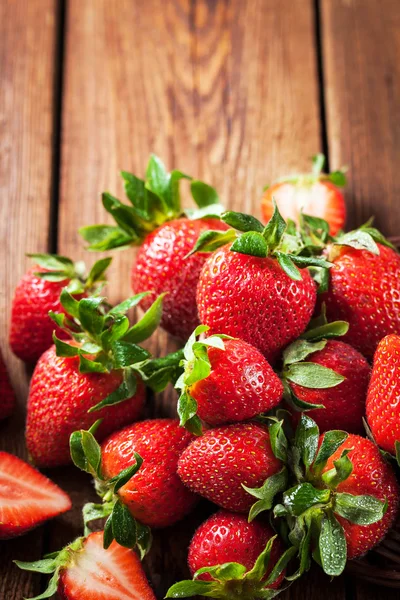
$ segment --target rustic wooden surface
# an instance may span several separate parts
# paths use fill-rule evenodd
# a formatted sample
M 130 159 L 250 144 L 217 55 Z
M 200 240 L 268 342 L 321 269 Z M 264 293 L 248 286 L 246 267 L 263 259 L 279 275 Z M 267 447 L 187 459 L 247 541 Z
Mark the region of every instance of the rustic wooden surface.
M 378 224 L 391 234 L 397 234 L 400 223 L 398 163 L 400 158 L 400 3 L 395 0 L 179 0 L 117 0 L 68 0 L 56 3 L 52 0 L 4 0 L 0 5 L 0 216 L 2 254 L 0 330 L 2 343 L 21 407 L 13 422 L 0 424 L 0 447 L 24 456 L 22 407 L 26 399 L 28 373 L 6 350 L 11 291 L 27 266 L 24 252 L 52 250 L 92 263 L 96 256 L 84 252 L 76 231 L 80 225 L 107 221 L 98 196 L 105 189 L 122 195 L 119 169 L 143 173 L 150 151 L 159 154 L 168 164 L 207 180 L 217 188 L 224 203 L 231 208 L 259 213 L 259 196 L 265 182 L 289 171 L 307 168 L 310 155 L 326 150 L 331 166 L 350 165 L 348 196 L 351 225 L 376 213 Z M 51 476 L 71 494 L 75 510 L 24 538 L 0 544 L 0 599 L 17 600 L 37 593 L 44 581 L 17 571 L 11 565 L 11 558 L 39 557 L 42 551 L 59 547 L 81 533 L 80 507 L 93 493 L 89 480 L 72 468 L 50 472 Z M 185 575 L 185 550 L 199 517 L 194 515 L 189 522 L 158 533 L 145 568 L 160 599 L 173 581 Z M 324 594 L 327 600 L 398 598 L 395 593 L 366 586 L 343 577 L 332 583 L 315 570 L 281 597 L 317 600 Z M 114 301 L 130 294 L 129 273 L 133 250 L 115 253 L 109 296 Z M 168 390 L 151 409 L 158 414 L 174 413 L 174 391 Z M 175 343 L 159 332 L 150 343 L 153 352 L 163 353 L 172 349 Z

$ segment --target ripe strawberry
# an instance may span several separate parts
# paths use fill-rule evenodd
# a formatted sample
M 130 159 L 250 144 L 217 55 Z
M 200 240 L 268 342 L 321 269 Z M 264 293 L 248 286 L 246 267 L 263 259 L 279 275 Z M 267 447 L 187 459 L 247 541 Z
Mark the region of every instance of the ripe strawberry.
M 15 405 L 15 395 L 10 382 L 6 366 L 4 362 L 3 356 L 0 349 L 0 387 L 1 391 L 0 410 L 0 420 L 4 419 L 11 415 Z
M 22 278 L 15 291 L 12 306 L 10 333 L 10 346 L 16 356 L 25 361 L 31 363 L 36 362 L 39 358 L 52 344 L 52 335 L 55 328 L 54 324 L 49 316 L 49 311 L 62 312 L 63 308 L 60 302 L 60 293 L 65 286 L 78 298 L 86 294 L 86 290 L 93 287 L 96 282 L 104 281 L 104 273 L 110 263 L 110 259 L 104 259 L 96 263 L 86 279 L 83 278 L 84 266 L 80 263 L 75 264 L 69 259 L 61 256 L 34 254 L 30 255 L 37 264 L 28 271 Z M 56 328 L 56 332 L 59 337 L 66 337 L 61 328 Z
M 142 380 L 158 391 L 163 389 L 171 377 L 176 378 L 176 366 L 181 358 L 179 353 L 161 359 L 149 360 L 150 353 L 137 344 L 152 334 L 160 321 L 162 308 L 162 297 L 158 298 L 142 319 L 131 327 L 125 313 L 142 299 L 143 294 L 131 298 L 106 312 L 104 298 L 96 297 L 83 298 L 78 302 L 64 289 L 60 298 L 64 309 L 71 317 L 66 319 L 65 314 L 51 314 L 54 321 L 71 335 L 73 341 L 68 343 L 54 336 L 55 345 L 42 355 L 37 364 L 31 380 L 27 411 L 26 442 L 33 459 L 38 465 L 47 467 L 66 464 L 70 461 L 69 448 L 69 436 L 77 429 L 90 427 L 95 419 L 89 412 L 98 411 L 102 422 L 99 429 L 99 439 L 104 439 L 109 434 L 139 417 L 144 403 L 145 393 Z
M 400 336 L 392 334 L 381 340 L 375 353 L 371 378 L 368 390 L 366 407 L 368 424 L 377 444 L 386 451 L 399 456 L 400 430 L 400 343 Z
M 146 310 L 158 294 L 167 292 L 161 325 L 172 334 L 185 340 L 199 323 L 195 299 L 196 288 L 200 270 L 207 257 L 200 254 L 187 258 L 198 236 L 207 229 L 226 230 L 226 225 L 217 219 L 222 209 L 214 189 L 199 181 L 191 180 L 191 192 L 199 210 L 182 210 L 180 200 L 179 181 L 190 177 L 176 170 L 168 173 L 160 159 L 153 155 L 148 162 L 145 181 L 129 173 L 122 172 L 129 205 L 124 204 L 107 192 L 102 195 L 103 205 L 116 221 L 116 226 L 101 225 L 85 227 L 79 231 L 89 245 L 89 249 L 102 251 L 130 245 L 141 246 L 131 271 L 132 288 L 137 293 L 150 290 L 151 294 L 142 300 L 141 306 Z
M 266 188 L 262 199 L 261 208 L 264 219 L 268 221 L 273 213 L 273 200 L 275 200 L 281 213 L 285 220 L 290 219 L 299 225 L 302 213 L 324 219 L 329 223 L 329 230 L 331 235 L 335 235 L 344 227 L 346 219 L 346 207 L 343 193 L 338 189 L 347 183 L 343 172 L 339 171 L 329 174 L 321 173 L 326 158 L 320 154 L 313 157 L 313 170 L 310 174 L 296 175 L 280 178 L 277 182 Z
M 253 503 L 253 499 L 243 486 L 254 487 L 262 486 L 266 479 L 279 472 L 283 464 L 276 457 L 273 452 L 268 432 L 265 427 L 254 423 L 242 423 L 208 430 L 200 437 L 194 440 L 182 454 L 178 464 L 178 473 L 183 482 L 193 491 L 201 495 L 227 510 L 238 512 L 247 512 Z
M 69 441 L 70 435 L 77 429 L 90 427 L 96 418 L 88 411 L 109 395 L 116 392 L 123 382 L 122 370 L 114 370 L 109 373 L 100 373 L 80 372 L 78 356 L 67 357 L 57 356 L 54 344 L 42 356 L 37 363 L 31 380 L 27 408 L 26 435 L 26 444 L 33 462 L 40 467 L 53 467 L 70 463 Z M 137 388 L 134 394 L 122 403 L 102 408 L 98 413 L 98 417 L 103 419 L 98 432 L 99 439 L 103 439 L 112 432 L 126 424 L 139 418 L 145 401 L 145 389 L 141 380 L 137 378 Z
M 322 406 L 307 411 L 307 415 L 315 420 L 322 433 L 331 429 L 341 429 L 351 432 L 359 433 L 363 432 L 363 425 L 362 420 L 365 413 L 365 402 L 371 368 L 365 358 L 356 350 L 349 345 L 337 340 L 327 340 L 322 348 L 318 342 L 316 345 L 321 348 L 313 352 L 310 346 L 310 353 L 306 358 L 307 363 L 294 363 L 297 367 L 303 364 L 309 365 L 313 364 L 322 366 L 342 376 L 323 387 L 321 375 L 316 376 L 320 378 L 315 384 L 321 387 L 307 387 L 306 382 L 302 385 L 294 381 L 304 381 L 297 371 L 293 376 L 291 382 L 290 367 L 288 376 L 290 390 L 301 403 Z M 301 413 L 294 411 L 293 415 L 295 424 L 299 421 Z M 308 408 L 302 404 L 303 410 Z
M 180 598 L 203 594 L 213 598 L 241 598 L 245 600 L 253 600 L 260 597 L 269 597 L 267 590 L 277 589 L 283 580 L 285 566 L 293 552 L 289 551 L 283 555 L 283 546 L 268 524 L 254 521 L 249 524 L 245 516 L 221 510 L 204 522 L 195 533 L 189 548 L 188 562 L 190 570 L 194 578 L 193 581 L 182 581 L 171 587 L 167 594 L 166 598 Z
M 103 549 L 103 532 L 95 532 L 84 538 L 79 538 L 56 555 L 33 563 L 15 562 L 22 569 L 46 574 L 54 573 L 47 590 L 48 598 L 56 592 L 64 600 L 156 600 L 154 594 L 149 585 L 139 559 L 135 552 L 119 545 L 114 541 L 107 549 Z
M 72 505 L 69 496 L 50 480 L 25 462 L 13 455 L 0 451 L 0 539 L 6 539 L 21 535 L 45 521 L 69 510 Z
M 194 329 L 199 323 L 196 304 L 196 289 L 201 269 L 209 255 L 202 253 L 198 253 L 188 256 L 200 234 L 208 230 L 224 230 L 228 229 L 226 224 L 216 219 L 201 219 L 193 220 L 186 218 L 181 218 L 163 224 L 153 232 L 146 236 L 140 248 L 131 272 L 132 290 L 137 293 L 152 289 L 152 293 L 145 297 L 141 303 L 142 308 L 147 310 L 152 301 L 161 293 L 168 292 L 164 302 L 164 315 L 161 321 L 161 326 L 169 332 L 181 339 L 186 340 Z
M 112 478 L 135 462 L 135 451 L 144 461 L 137 474 L 118 490 L 118 496 L 127 507 L 132 515 L 142 523 L 153 528 L 165 527 L 173 524 L 188 514 L 196 502 L 196 497 L 182 483 L 177 474 L 177 463 L 180 456 L 193 438 L 191 434 L 180 427 L 178 421 L 173 419 L 155 419 L 137 423 L 113 434 L 102 444 L 102 470 L 106 479 Z
M 344 339 L 368 358 L 371 359 L 380 340 L 386 335 L 393 333 L 400 333 L 400 310 L 398 300 L 400 293 L 400 256 L 391 248 L 379 243 L 372 247 L 372 251 L 358 249 L 346 246 L 334 247 L 331 251 L 331 260 L 334 265 L 330 270 L 330 281 L 329 290 L 321 296 L 321 301 L 326 303 L 327 315 L 330 320 L 342 319 L 349 322 L 350 327 L 348 333 Z
M 196 337 L 208 330 L 208 326 L 199 326 L 190 338 L 184 349 L 185 359 L 183 363 L 185 370 L 175 386 L 182 389 L 178 404 L 178 412 L 181 417 L 181 425 L 197 433 L 201 433 L 201 425 L 199 418 L 210 425 L 218 425 L 247 420 L 271 409 L 281 401 L 283 393 L 282 383 L 262 354 L 255 348 L 242 340 L 215 335 L 196 342 Z

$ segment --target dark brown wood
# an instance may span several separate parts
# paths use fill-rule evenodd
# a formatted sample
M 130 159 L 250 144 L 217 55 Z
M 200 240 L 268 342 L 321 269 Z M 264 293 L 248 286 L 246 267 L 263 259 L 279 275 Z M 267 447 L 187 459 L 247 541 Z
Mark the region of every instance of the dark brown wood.
M 0 196 L 0 242 L 2 261 L 0 272 L 1 305 L 0 316 L 1 346 L 18 400 L 18 408 L 13 418 L 0 423 L 0 450 L 4 450 L 26 457 L 23 428 L 24 424 L 24 408 L 26 400 L 29 373 L 19 361 L 10 353 L 7 342 L 12 293 L 17 282 L 29 265 L 29 260 L 25 258 L 25 252 L 39 252 L 48 251 L 51 194 L 54 91 L 54 53 L 56 41 L 56 2 L 52 0 L 33 0 L 29 2 L 5 0 L 0 3 Z M 31 560 L 40 555 L 43 527 L 23 538 L 0 543 L 0 599 L 15 600 L 34 595 L 38 590 L 38 577 L 22 572 L 12 565 L 12 559 Z
M 350 212 L 349 225 L 353 226 L 364 222 L 372 215 L 376 215 L 376 224 L 388 235 L 398 235 L 400 226 L 400 180 L 398 176 L 398 167 L 400 155 L 400 3 L 396 0 L 335 0 L 322 0 L 321 5 L 325 90 L 329 154 L 332 168 L 346 163 L 349 167 L 349 184 L 346 194 Z

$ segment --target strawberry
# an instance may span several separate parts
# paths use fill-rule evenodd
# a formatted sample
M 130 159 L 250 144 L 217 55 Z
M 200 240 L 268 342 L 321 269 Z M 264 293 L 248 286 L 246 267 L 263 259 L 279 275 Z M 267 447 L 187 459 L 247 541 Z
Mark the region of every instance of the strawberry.
M 297 254 L 303 249 L 297 246 L 297 239 L 294 233 L 285 232 L 288 227 L 276 208 L 274 214 L 266 228 L 253 217 L 239 213 L 226 212 L 220 218 L 243 233 L 239 236 L 233 228 L 222 235 L 218 232 L 207 232 L 200 237 L 194 249 L 203 251 L 214 250 L 217 245 L 227 244 L 212 254 L 204 264 L 199 280 L 197 292 L 197 302 L 200 320 L 210 327 L 211 334 L 221 333 L 240 338 L 256 347 L 272 363 L 276 360 L 282 349 L 297 338 L 306 328 L 315 307 L 316 287 L 308 270 L 297 266 L 329 266 L 325 260 Z
M 19 458 L 5 452 L 0 452 L 0 539 L 6 539 L 21 535 L 47 520 L 68 511 L 72 505 L 69 496 L 50 480 Z
M 158 294 L 167 292 L 161 324 L 169 333 L 185 340 L 199 323 L 195 298 L 197 283 L 201 268 L 208 256 L 200 254 L 187 257 L 199 235 L 209 229 L 225 231 L 228 227 L 217 219 L 222 209 L 215 190 L 202 182 L 193 179 L 190 186 L 192 196 L 199 209 L 181 209 L 179 180 L 192 178 L 175 169 L 169 174 L 160 159 L 153 155 L 148 162 L 145 181 L 130 173 L 122 172 L 129 205 L 124 204 L 107 192 L 102 195 L 103 206 L 116 221 L 116 226 L 100 225 L 84 227 L 80 230 L 81 235 L 89 244 L 89 249 L 102 251 L 131 245 L 140 247 L 131 272 L 132 289 L 137 293 L 150 290 L 151 294 L 142 300 L 141 307 L 147 309 Z
M 368 390 L 366 406 L 367 420 L 376 443 L 386 451 L 400 458 L 400 377 L 400 336 L 392 334 L 381 340 L 375 353 L 371 378 Z
M 344 227 L 346 219 L 346 207 L 344 197 L 339 188 L 346 184 L 346 179 L 343 171 L 336 171 L 329 174 L 321 173 L 326 159 L 321 153 L 313 157 L 313 172 L 308 174 L 297 174 L 281 178 L 270 186 L 266 187 L 261 204 L 261 208 L 264 219 L 268 221 L 273 213 L 273 200 L 275 200 L 284 219 L 290 219 L 297 224 L 301 223 L 302 213 L 324 219 L 329 223 L 329 230 L 331 235 L 335 235 Z
M 4 362 L 3 356 L 0 349 L 0 387 L 1 391 L 0 412 L 0 420 L 4 419 L 11 415 L 15 405 L 16 401 L 14 391 L 11 385 L 6 366 Z
M 310 327 L 302 337 L 286 349 L 283 355 L 283 379 L 285 383 L 286 400 L 296 409 L 293 413 L 293 420 L 296 425 L 300 418 L 300 411 L 308 410 L 307 415 L 313 418 L 322 432 L 337 428 L 345 429 L 346 431 L 359 433 L 363 432 L 363 417 L 365 413 L 365 401 L 371 369 L 366 359 L 356 350 L 344 342 L 329 338 L 339 335 L 345 335 L 348 330 L 348 323 L 338 321 L 328 324 L 324 314 L 321 317 L 312 321 Z
M 178 473 L 183 482 L 192 490 L 224 508 L 236 512 L 246 512 L 251 508 L 253 501 L 247 490 L 247 486 L 260 486 L 272 476 L 280 472 L 282 465 L 281 461 L 275 456 L 267 429 L 263 426 L 253 423 L 242 423 L 208 430 L 200 437 L 191 442 L 187 449 L 183 451 L 178 463 Z
M 133 297 L 104 313 L 104 298 L 97 297 L 83 298 L 78 302 L 64 289 L 61 295 L 61 303 L 71 319 L 62 314 L 52 314 L 53 319 L 73 337 L 71 344 L 54 336 L 55 345 L 43 354 L 36 366 L 31 381 L 27 408 L 26 441 L 28 449 L 35 463 L 45 468 L 70 463 L 69 438 L 75 429 L 90 427 L 95 419 L 91 412 L 96 411 L 103 420 L 98 433 L 100 440 L 121 427 L 139 418 L 145 399 L 145 393 L 142 380 L 160 391 L 168 381 L 168 370 L 163 369 L 163 359 L 155 359 L 161 374 L 167 376 L 160 385 L 153 384 L 158 370 L 148 379 L 146 369 L 150 353 L 136 344 L 153 333 L 161 317 L 162 297 L 158 298 L 141 320 L 130 328 L 125 312 L 140 301 L 143 295 Z
M 185 359 L 183 363 L 185 370 L 175 386 L 182 389 L 177 408 L 181 419 L 181 424 L 196 433 L 201 433 L 201 425 L 199 418 L 210 425 L 219 425 L 247 420 L 271 409 L 282 400 L 283 388 L 282 383 L 262 354 L 255 348 L 242 340 L 215 335 L 197 341 L 196 337 L 208 330 L 208 326 L 199 326 L 189 339 L 184 349 Z
M 182 483 L 177 474 L 177 464 L 179 456 L 192 439 L 192 434 L 179 427 L 178 420 L 168 419 L 156 419 L 137 423 L 125 428 L 109 437 L 100 448 L 93 435 L 98 427 L 98 422 L 88 431 L 76 431 L 71 437 L 71 455 L 76 466 L 94 476 L 97 491 L 103 500 L 103 504 L 89 504 L 84 507 L 84 520 L 87 533 L 89 522 L 95 519 L 108 517 L 105 527 L 107 543 L 114 538 L 120 544 L 127 547 L 137 547 L 143 557 L 151 546 L 151 535 L 149 527 L 156 528 L 169 526 L 186 516 L 196 503 L 197 498 Z
M 370 440 L 338 430 L 329 431 L 320 436 L 317 424 L 303 413 L 292 446 L 287 447 L 288 464 L 292 470 L 292 487 L 286 488 L 282 502 L 274 507 L 275 517 L 286 518 L 290 532 L 289 539 L 297 546 L 300 562 L 297 577 L 310 567 L 312 554 L 330 577 L 340 575 L 345 568 L 346 560 L 362 556 L 383 538 L 391 526 L 397 514 L 400 489 L 393 469 L 382 457 L 378 449 Z M 274 433 L 281 438 L 281 446 L 284 445 L 282 431 Z M 256 489 L 252 494 L 258 498 Z M 281 427 L 281 422 L 274 426 Z
M 204 522 L 195 533 L 189 548 L 188 561 L 194 580 L 180 582 L 171 587 L 165 598 L 180 598 L 203 594 L 213 598 L 224 598 L 228 600 L 234 597 L 250 600 L 261 597 L 265 598 L 270 597 L 267 590 L 277 589 L 283 580 L 285 565 L 293 554 L 292 548 L 283 555 L 283 546 L 268 524 L 261 522 L 248 523 L 245 516 L 221 510 Z
M 41 254 L 30 255 L 37 264 L 28 271 L 22 278 L 15 291 L 12 306 L 10 333 L 10 345 L 15 355 L 26 362 L 33 363 L 52 345 L 52 336 L 55 325 L 49 317 L 49 311 L 60 312 L 64 310 L 60 302 L 60 294 L 63 288 L 67 287 L 69 291 L 79 298 L 86 295 L 87 290 L 94 289 L 98 283 L 103 281 L 105 271 L 110 263 L 110 259 L 102 259 L 95 264 L 85 280 L 84 275 L 84 266 L 81 262 L 75 264 L 69 259 L 61 256 Z M 63 338 L 63 332 L 58 327 L 57 334 Z
M 103 549 L 103 532 L 95 532 L 84 538 L 79 538 L 59 552 L 51 555 L 43 560 L 30 563 L 15 561 L 21 569 L 47 574 L 54 573 L 44 596 L 40 594 L 40 598 L 53 596 L 56 592 L 64 600 L 157 600 L 147 580 L 139 559 L 134 551 L 120 546 L 114 541 L 107 549 Z

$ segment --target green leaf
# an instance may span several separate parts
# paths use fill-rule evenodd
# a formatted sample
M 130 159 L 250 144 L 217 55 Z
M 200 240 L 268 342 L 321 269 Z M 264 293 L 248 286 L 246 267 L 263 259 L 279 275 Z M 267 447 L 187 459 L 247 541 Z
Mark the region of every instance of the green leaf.
M 183 428 L 197 413 L 197 403 L 195 399 L 187 392 L 183 392 L 180 396 L 178 400 L 177 412 L 180 419 L 180 424 Z
M 292 255 L 288 255 L 284 253 L 276 251 L 275 256 L 277 259 L 279 264 L 285 273 L 293 280 L 298 281 L 302 280 L 302 276 L 299 270 L 293 262 L 291 258 Z
M 317 292 L 319 295 L 329 290 L 329 282 L 330 276 L 329 269 L 325 268 L 309 267 L 309 271 L 314 281 L 318 287 Z
M 109 480 L 109 484 L 114 484 L 114 493 L 118 492 L 120 488 L 127 484 L 134 475 L 138 472 L 141 467 L 143 463 L 143 459 L 138 453 L 134 452 L 135 463 L 131 465 L 123 470 L 116 476 Z
M 287 458 L 288 442 L 286 436 L 283 429 L 283 425 L 284 421 L 282 420 L 273 423 L 269 428 L 269 432 L 271 447 L 275 456 L 283 462 L 287 462 Z
M 274 199 L 273 200 L 274 211 L 271 218 L 265 227 L 263 232 L 263 236 L 267 244 L 271 251 L 278 247 L 280 243 L 284 233 L 286 229 L 286 223 L 280 213 L 277 205 Z
M 129 319 L 125 316 L 121 314 L 116 314 L 111 320 L 111 325 L 106 330 L 102 332 L 100 340 L 102 345 L 106 351 L 110 350 L 113 343 L 121 338 L 125 335 L 129 328 Z M 107 323 L 109 320 L 107 318 Z
M 196 571 L 194 575 L 194 579 L 198 579 L 201 575 L 206 574 L 210 575 L 214 579 L 220 582 L 226 581 L 230 581 L 236 579 L 241 579 L 246 571 L 246 567 L 238 563 L 230 562 L 219 565 L 211 566 L 206 566 L 201 568 Z
M 170 176 L 166 169 L 164 164 L 159 157 L 151 154 L 146 171 L 146 188 L 153 192 L 155 194 L 161 199 L 165 201 L 167 191 L 169 184 Z M 170 205 L 168 208 L 173 209 Z
M 299 362 L 304 360 L 308 356 L 313 353 L 323 349 L 326 345 L 326 339 L 318 342 L 309 342 L 304 339 L 299 339 L 286 348 L 283 354 L 283 362 L 285 366 Z
M 136 241 L 136 236 L 130 235 L 128 234 L 118 226 L 102 225 L 94 225 L 80 228 L 79 233 L 84 240 L 89 243 L 88 250 L 95 251 L 105 251 L 120 248 L 127 247 L 135 241 Z
M 185 598 L 199 595 L 202 596 L 211 597 L 215 590 L 217 585 L 215 582 L 202 581 L 198 580 L 193 581 L 191 580 L 186 580 L 179 582 L 170 587 L 166 594 L 165 598 Z
M 322 517 L 321 526 L 321 531 L 319 537 L 319 548 L 322 566 L 325 573 L 330 576 L 339 576 L 343 571 L 345 567 L 347 558 L 347 546 L 344 532 L 342 527 L 333 514 L 329 513 Z
M 209 185 L 201 181 L 197 180 L 192 180 L 190 185 L 191 189 L 192 196 L 196 203 L 199 208 L 207 207 L 215 204 L 219 204 L 219 198 L 217 193 L 215 189 Z
M 114 502 L 109 502 L 100 504 L 91 503 L 87 503 L 84 505 L 82 510 L 84 526 L 84 535 L 86 536 L 90 534 L 91 530 L 88 524 L 93 521 L 106 518 L 112 513 Z
M 268 255 L 268 246 L 262 234 L 257 232 L 249 231 L 239 236 L 233 243 L 230 249 L 231 251 L 253 256 L 257 257 L 264 258 Z
M 312 157 L 312 171 L 313 175 L 318 176 L 319 176 L 323 169 L 325 164 L 325 158 L 324 154 L 320 153 L 318 153 Z
M 135 295 L 122 302 L 114 307 L 109 311 L 108 315 L 124 315 L 132 308 L 133 308 L 139 304 L 143 298 L 149 294 L 149 292 L 144 292 Z
M 273 584 L 277 580 L 280 575 L 286 568 L 290 562 L 297 552 L 297 548 L 292 546 L 285 551 L 280 557 L 273 567 L 269 574 L 267 580 L 266 578 L 265 584 L 267 587 Z
M 123 340 L 118 340 L 112 344 L 112 350 L 115 366 L 117 368 L 121 368 L 128 367 L 136 363 L 146 360 L 151 356 L 149 352 L 143 348 L 129 341 L 126 341 L 126 335 Z
M 72 317 L 79 318 L 79 301 L 77 300 L 64 288 L 61 292 L 60 297 L 60 302 L 67 314 L 71 315 Z
M 253 521 L 261 512 L 272 509 L 273 501 L 276 495 L 286 489 L 288 481 L 288 475 L 286 467 L 283 467 L 279 472 L 267 478 L 263 485 L 258 488 L 250 488 L 242 484 L 244 490 L 259 500 L 251 507 L 249 515 L 249 522 Z
M 262 223 L 257 219 L 251 215 L 243 213 L 231 211 L 227 211 L 221 215 L 221 219 L 227 224 L 237 230 L 244 232 L 254 232 L 263 233 L 264 227 Z
M 79 361 L 79 371 L 82 373 L 109 373 L 110 369 L 106 365 L 101 362 L 96 361 L 88 359 L 84 355 L 80 354 Z
M 200 208 L 192 209 L 194 208 L 185 208 L 185 215 L 192 220 L 195 220 L 207 218 L 215 218 L 220 219 L 221 216 L 225 209 L 222 204 L 213 204 Z
M 379 250 L 372 236 L 365 231 L 361 230 L 356 230 L 337 236 L 335 239 L 335 244 L 349 246 L 356 249 L 368 251 L 375 255 L 379 255 Z
M 397 248 L 390 241 L 384 237 L 382 233 L 377 229 L 373 227 L 368 226 L 368 224 L 364 225 L 360 228 L 360 229 L 371 236 L 375 242 L 379 243 L 383 245 L 391 248 L 397 252 Z
M 103 538 L 103 545 L 104 549 L 107 549 L 111 544 L 114 538 L 112 524 L 112 515 L 111 513 L 107 520 L 104 527 Z
M 295 445 L 299 450 L 302 461 L 307 468 L 312 464 L 317 454 L 319 438 L 319 430 L 317 425 L 313 419 L 302 413 L 295 435 Z
M 306 482 L 298 485 L 285 492 L 283 498 L 283 503 L 287 510 L 289 510 L 291 515 L 296 516 L 302 515 L 305 511 L 314 506 L 322 505 L 322 506 L 328 503 L 331 495 L 331 491 L 327 489 L 317 489 L 310 483 Z
M 67 257 L 62 256 L 54 254 L 42 254 L 27 254 L 28 257 L 34 260 L 36 264 L 43 268 L 50 270 L 48 271 L 63 272 L 64 274 L 64 279 L 66 274 L 70 277 L 74 277 L 74 264 L 72 260 Z
M 343 187 L 346 185 L 347 181 L 345 173 L 342 171 L 338 170 L 328 174 L 327 179 L 332 183 L 338 187 Z
M 339 484 L 347 479 L 351 474 L 353 470 L 353 465 L 351 461 L 348 456 L 350 449 L 345 449 L 342 453 L 341 457 L 337 460 L 333 462 L 334 468 L 322 474 L 322 478 L 325 484 L 332 489 L 335 489 Z
M 325 389 L 335 387 L 344 381 L 345 377 L 337 373 L 331 369 L 312 362 L 302 362 L 289 365 L 289 366 L 285 371 L 285 378 L 301 386 L 313 389 Z
M 81 430 L 81 441 L 82 447 L 87 463 L 87 467 L 85 470 L 88 472 L 94 473 L 96 477 L 101 478 L 101 449 L 94 436 L 89 431 Z
M 151 336 L 160 324 L 163 308 L 163 300 L 166 294 L 166 292 L 158 296 L 158 297 L 138 322 L 131 328 L 127 332 L 124 337 L 124 341 L 134 343 L 139 343 L 145 340 Z
M 319 257 L 305 256 L 299 256 L 294 254 L 290 256 L 294 263 L 301 268 L 304 267 L 310 267 L 310 266 L 314 267 L 329 268 L 333 266 L 333 263 L 329 262 L 323 258 Z
M 344 442 L 348 438 L 348 434 L 346 432 L 338 430 L 333 430 L 325 433 L 320 447 L 317 455 L 313 465 L 313 473 L 317 476 L 322 472 L 328 460 L 337 450 Z
M 288 392 L 285 393 L 285 398 L 288 403 L 296 410 L 301 412 L 306 411 L 317 409 L 325 409 L 325 405 L 321 404 L 316 404 L 308 402 L 302 400 L 298 397 L 290 386 L 288 386 Z
M 152 538 L 151 529 L 147 526 L 144 525 L 138 521 L 136 521 L 136 529 L 137 537 L 136 546 L 140 556 L 140 559 L 143 560 L 147 553 L 150 551 L 152 543 Z
M 44 574 L 49 574 L 54 573 L 57 568 L 57 561 L 53 558 L 47 558 L 31 562 L 27 562 L 15 560 L 13 562 L 22 570 L 34 572 L 38 572 Z M 55 555 L 58 556 L 58 551 Z
M 52 598 L 56 593 L 58 588 L 58 584 L 60 576 L 60 568 L 61 567 L 57 568 L 50 580 L 48 586 L 44 592 L 43 593 L 32 598 L 29 600 L 43 600 L 48 598 Z
M 273 544 L 277 537 L 276 535 L 269 539 L 264 549 L 258 557 L 253 567 L 246 575 L 245 579 L 248 581 L 260 582 L 264 577 L 268 568 L 272 548 Z M 244 566 L 245 572 L 246 570 Z
M 105 320 L 104 316 L 99 311 L 100 305 L 104 302 L 104 298 L 98 297 L 87 297 L 89 298 L 84 298 L 79 301 L 79 320 L 82 326 L 82 328 L 95 338 L 100 335 L 103 329 Z
M 302 334 L 301 338 L 305 340 L 313 340 L 311 341 L 325 340 L 342 336 L 348 332 L 349 326 L 348 322 L 344 321 L 334 321 L 309 330 Z
M 52 338 L 56 348 L 56 352 L 57 356 L 66 357 L 73 357 L 79 355 L 79 348 L 75 346 L 61 340 L 56 336 L 55 332 L 53 332 Z
M 334 512 L 352 523 L 360 525 L 369 525 L 377 522 L 381 520 L 386 512 L 387 508 L 387 503 L 369 495 L 354 495 L 346 493 L 337 493 L 335 496 Z
M 129 510 L 120 500 L 116 502 L 111 516 L 113 536 L 117 543 L 126 548 L 135 548 L 137 538 L 136 531 L 136 522 Z
M 102 202 L 105 209 L 113 218 L 125 234 L 132 240 L 136 241 L 140 239 L 140 232 L 137 231 L 137 220 L 135 212 L 132 207 L 124 204 L 108 192 L 102 192 Z
M 205 231 L 201 233 L 193 248 L 187 256 L 189 256 L 196 252 L 212 252 L 216 250 L 220 247 L 232 242 L 237 239 L 237 235 L 235 230 L 231 229 L 226 231 L 211 230 Z
M 113 406 L 133 397 L 136 391 L 136 383 L 137 385 L 136 377 L 129 372 L 127 369 L 124 373 L 124 380 L 118 388 L 113 392 L 107 396 L 97 404 L 89 409 L 88 412 L 90 413 L 98 411 L 107 406 Z
M 145 187 L 145 182 L 133 174 L 125 171 L 121 171 L 121 175 L 124 181 L 125 194 L 138 214 L 142 219 L 150 221 L 151 217 L 149 191 Z
M 105 279 L 105 272 L 108 268 L 112 261 L 112 257 L 107 257 L 109 258 L 104 258 L 99 260 L 95 263 L 91 269 L 87 278 L 86 285 L 87 287 L 91 287 L 95 282 L 101 281 Z

